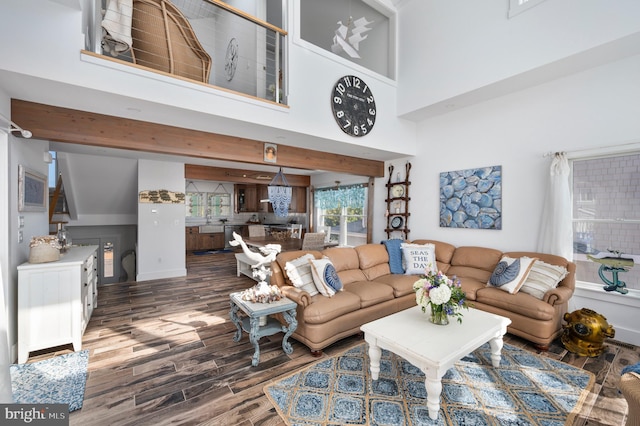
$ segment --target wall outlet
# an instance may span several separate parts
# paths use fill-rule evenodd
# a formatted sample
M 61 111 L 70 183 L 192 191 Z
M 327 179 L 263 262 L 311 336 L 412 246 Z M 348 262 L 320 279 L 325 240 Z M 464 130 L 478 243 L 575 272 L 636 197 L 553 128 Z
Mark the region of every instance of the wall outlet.
M 23 236 L 23 232 L 21 229 L 18 234 L 18 242 L 21 243 L 22 243 L 24 238 Z

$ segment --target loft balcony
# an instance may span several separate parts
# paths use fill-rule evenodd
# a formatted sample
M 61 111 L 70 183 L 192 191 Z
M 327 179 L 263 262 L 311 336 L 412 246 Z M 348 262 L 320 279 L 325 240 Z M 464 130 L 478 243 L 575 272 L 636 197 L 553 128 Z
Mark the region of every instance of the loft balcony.
M 287 99 L 285 64 L 286 60 L 287 32 L 281 28 L 284 15 L 281 2 L 267 2 L 267 10 L 250 13 L 238 9 L 218 0 L 95 0 L 94 21 L 90 29 L 92 52 L 105 58 L 142 69 L 212 86 L 228 91 L 267 101 L 286 105 Z M 254 14 L 264 15 L 264 20 Z

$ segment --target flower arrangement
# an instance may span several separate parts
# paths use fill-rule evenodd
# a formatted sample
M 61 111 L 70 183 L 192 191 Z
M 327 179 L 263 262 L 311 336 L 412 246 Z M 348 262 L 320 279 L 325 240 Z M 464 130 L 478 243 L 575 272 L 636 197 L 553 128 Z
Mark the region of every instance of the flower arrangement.
M 416 301 L 425 314 L 430 306 L 431 321 L 437 324 L 448 324 L 448 316 L 455 316 L 460 324 L 463 316 L 461 310 L 469 307 L 466 300 L 466 295 L 461 287 L 460 281 L 455 276 L 451 279 L 441 272 L 436 270 L 429 262 L 424 275 L 413 284 L 413 288 L 416 293 Z

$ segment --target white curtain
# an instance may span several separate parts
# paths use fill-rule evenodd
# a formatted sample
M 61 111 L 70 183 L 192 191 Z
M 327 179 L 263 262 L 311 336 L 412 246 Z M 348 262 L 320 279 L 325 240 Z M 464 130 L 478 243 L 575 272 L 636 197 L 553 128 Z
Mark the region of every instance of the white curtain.
M 538 241 L 538 252 L 559 255 L 569 260 L 573 258 L 571 197 L 569 177 L 570 173 L 570 167 L 565 153 L 555 153 L 550 169 L 549 183 L 542 214 L 541 230 Z

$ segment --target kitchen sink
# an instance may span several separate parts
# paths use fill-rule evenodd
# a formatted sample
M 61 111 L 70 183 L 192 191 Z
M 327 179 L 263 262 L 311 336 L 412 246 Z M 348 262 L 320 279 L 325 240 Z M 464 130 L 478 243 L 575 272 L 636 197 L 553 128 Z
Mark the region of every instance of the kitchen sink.
M 202 233 L 223 233 L 224 231 L 224 226 L 222 225 L 203 225 L 199 226 L 199 232 Z

